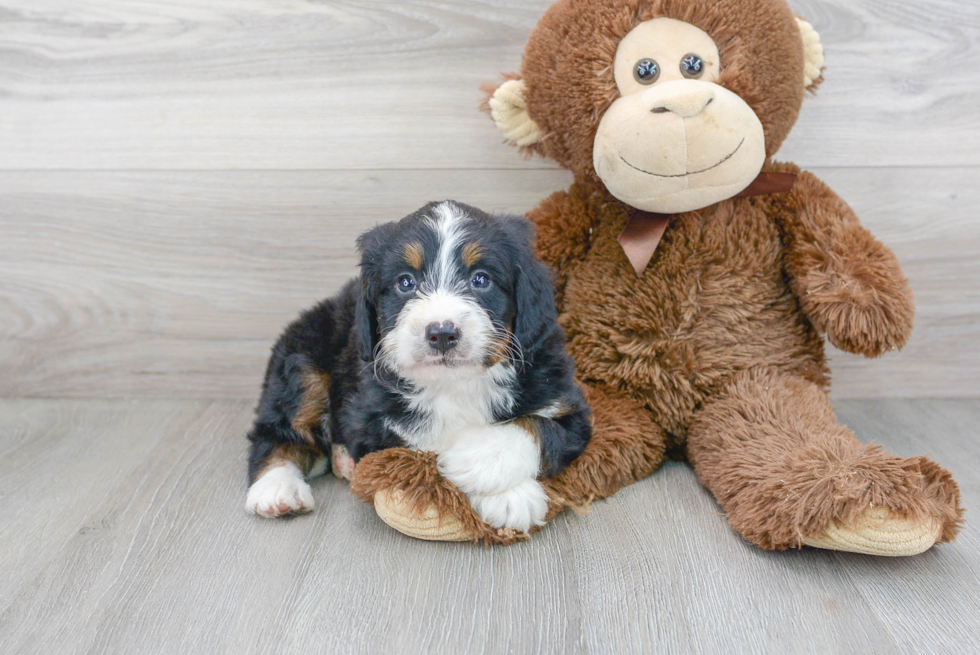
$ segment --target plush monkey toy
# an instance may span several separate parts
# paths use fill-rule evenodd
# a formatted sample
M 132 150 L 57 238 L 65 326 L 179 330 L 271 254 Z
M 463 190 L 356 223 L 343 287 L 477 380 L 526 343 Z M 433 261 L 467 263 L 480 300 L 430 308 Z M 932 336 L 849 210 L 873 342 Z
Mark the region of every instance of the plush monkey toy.
M 948 472 L 925 457 L 904 459 L 862 442 L 836 421 L 826 391 L 829 382 L 821 334 L 842 350 L 874 357 L 903 346 L 910 335 L 914 310 L 909 286 L 893 253 L 863 228 L 849 206 L 813 174 L 771 159 L 795 123 L 805 92 L 820 84 L 823 53 L 816 31 L 793 14 L 785 0 L 560 0 L 547 12 L 529 38 L 520 71 L 492 92 L 488 105 L 499 130 L 526 153 L 551 157 L 576 175 L 571 189 L 550 196 L 528 216 L 537 225 L 539 253 L 555 270 L 561 322 L 595 416 L 595 434 L 585 453 L 558 478 L 546 482 L 553 514 L 607 496 L 658 469 L 668 452 L 684 454 L 739 534 L 765 550 L 809 546 L 884 555 L 910 555 L 954 538 L 962 516 L 958 488 Z M 354 473 L 354 489 L 397 529 L 422 538 L 508 543 L 526 536 L 492 530 L 477 518 L 462 495 L 438 475 L 432 455 L 396 449 L 365 456 Z

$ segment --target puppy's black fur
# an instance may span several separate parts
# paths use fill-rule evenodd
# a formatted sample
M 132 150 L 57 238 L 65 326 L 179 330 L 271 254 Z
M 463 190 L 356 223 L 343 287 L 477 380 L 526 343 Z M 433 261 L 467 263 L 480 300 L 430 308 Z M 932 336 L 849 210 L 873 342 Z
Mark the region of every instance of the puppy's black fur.
M 345 446 L 355 461 L 375 450 L 408 445 L 387 426 L 425 421 L 424 409 L 411 409 L 406 399 L 413 387 L 385 357 L 378 358 L 379 342 L 393 327 L 410 296 L 397 289 L 399 277 L 409 270 L 424 280 L 427 271 L 410 269 L 403 254 L 409 244 L 421 244 L 426 263 L 435 261 L 440 244 L 430 218 L 438 203 L 432 203 L 401 220 L 377 226 L 357 241 L 362 255 L 360 278 L 350 281 L 336 296 L 320 302 L 289 325 L 272 350 L 254 426 L 247 436 L 252 443 L 249 464 L 250 484 L 279 461 L 294 461 L 307 474 L 320 456 L 329 457 L 331 443 Z M 467 216 L 467 236 L 481 244 L 478 262 L 460 266 L 465 277 L 478 268 L 494 281 L 488 290 L 466 289 L 495 325 L 510 331 L 522 348 L 501 352 L 499 360 L 484 363 L 514 367 L 504 392 L 514 400 L 510 409 L 493 413 L 495 424 L 519 420 L 540 444 L 542 475 L 555 476 L 583 451 L 591 435 L 590 412 L 579 389 L 573 381 L 573 364 L 564 347 L 564 336 L 557 322 L 552 286 L 547 268 L 534 257 L 531 245 L 533 234 L 530 224 L 519 216 L 493 216 L 460 203 L 451 204 Z

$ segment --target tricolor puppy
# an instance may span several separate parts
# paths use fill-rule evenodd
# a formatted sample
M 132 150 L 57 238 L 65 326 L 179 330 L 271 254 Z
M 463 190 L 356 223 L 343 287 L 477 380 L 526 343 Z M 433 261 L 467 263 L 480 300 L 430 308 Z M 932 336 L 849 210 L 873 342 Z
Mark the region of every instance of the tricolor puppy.
M 315 306 L 290 325 L 273 348 L 251 439 L 247 509 L 267 518 L 312 510 L 313 496 L 305 479 L 332 469 L 348 479 L 356 461 L 372 451 L 399 446 L 436 452 L 441 473 L 466 493 L 476 511 L 491 526 L 525 530 L 544 523 L 548 500 L 537 478 L 557 474 L 582 452 L 591 436 L 590 413 L 573 378 L 573 365 L 565 350 L 547 268 L 533 257 L 531 224 L 516 216 L 492 216 L 472 207 L 450 201 L 428 205 L 401 220 L 376 227 L 357 240 L 362 255 L 360 279 L 350 282 L 338 295 Z

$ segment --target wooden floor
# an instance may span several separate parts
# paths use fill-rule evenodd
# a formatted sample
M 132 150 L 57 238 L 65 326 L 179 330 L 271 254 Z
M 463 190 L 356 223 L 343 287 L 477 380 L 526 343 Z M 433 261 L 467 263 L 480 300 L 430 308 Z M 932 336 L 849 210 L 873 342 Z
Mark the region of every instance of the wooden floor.
M 473 545 L 417 542 L 390 530 L 333 476 L 315 482 L 316 512 L 290 520 L 267 521 L 244 512 L 244 434 L 251 416 L 250 402 L 11 400 L 0 404 L 0 653 L 648 653 L 715 652 L 828 653 L 976 653 L 980 626 L 980 531 L 969 523 L 956 542 L 911 558 L 885 559 L 815 550 L 766 553 L 747 544 L 729 530 L 714 501 L 684 464 L 674 463 L 580 516 L 568 511 L 528 543 L 486 550 Z M 856 401 L 839 403 L 839 417 L 866 438 L 878 440 L 904 456 L 928 451 L 956 474 L 968 508 L 980 507 L 980 401 Z
M 550 160 L 521 160 L 478 109 L 481 84 L 518 67 L 525 38 L 551 0 L 84 0 L 0 0 L 0 653 L 341 653 L 978 652 L 980 637 L 980 534 L 970 522 L 957 542 L 909 559 L 889 560 L 811 550 L 775 554 L 758 551 L 734 535 L 689 468 L 677 462 L 581 516 L 566 513 L 530 542 L 502 550 L 412 541 L 391 531 L 332 478 L 315 483 L 316 513 L 271 523 L 244 513 L 244 440 L 269 347 L 286 322 L 356 272 L 354 240 L 366 227 L 405 215 L 427 201 L 451 197 L 496 211 L 524 212 L 572 180 Z M 871 361 L 831 351 L 835 400 L 845 423 L 903 455 L 930 453 L 956 474 L 969 512 L 980 506 L 980 58 L 980 4 L 974 0 L 790 0 L 794 10 L 814 23 L 828 51 L 825 81 L 777 156 L 817 173 L 854 207 L 864 223 L 899 255 L 917 298 L 916 331 L 904 351 Z

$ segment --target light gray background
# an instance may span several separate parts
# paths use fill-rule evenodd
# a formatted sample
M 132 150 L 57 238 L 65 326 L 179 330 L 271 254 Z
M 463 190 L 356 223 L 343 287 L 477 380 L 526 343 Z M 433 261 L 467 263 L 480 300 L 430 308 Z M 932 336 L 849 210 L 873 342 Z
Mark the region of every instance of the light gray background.
M 778 554 L 759 552 L 730 532 L 716 505 L 684 464 L 674 464 L 580 516 L 568 513 L 528 544 L 494 550 L 410 541 L 390 531 L 333 479 L 314 484 L 318 512 L 292 521 L 264 522 L 244 514 L 244 440 L 269 346 L 288 319 L 355 273 L 354 237 L 370 225 L 402 216 L 428 200 L 452 197 L 493 210 L 526 211 L 571 178 L 546 160 L 522 161 L 478 110 L 480 84 L 518 67 L 523 44 L 547 0 L 363 2 L 323 0 L 0 0 L 0 399 L 0 504 L 0 652 L 437 652 L 665 652 L 702 651 L 891 652 L 961 651 L 980 634 L 978 533 L 969 524 L 958 542 L 907 560 L 882 560 L 810 550 Z M 917 296 L 916 331 L 906 350 L 875 362 L 833 353 L 834 394 L 843 422 L 903 455 L 931 453 L 959 479 L 969 509 L 979 500 L 980 378 L 980 5 L 954 0 L 793 0 L 793 7 L 820 31 L 827 51 L 826 83 L 806 105 L 781 154 L 826 179 L 900 257 Z

